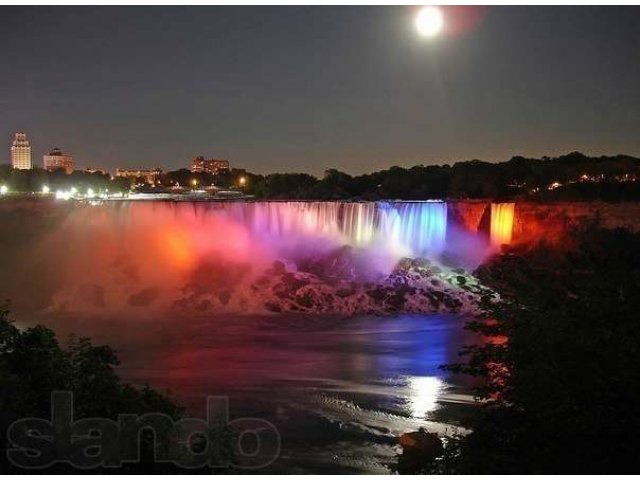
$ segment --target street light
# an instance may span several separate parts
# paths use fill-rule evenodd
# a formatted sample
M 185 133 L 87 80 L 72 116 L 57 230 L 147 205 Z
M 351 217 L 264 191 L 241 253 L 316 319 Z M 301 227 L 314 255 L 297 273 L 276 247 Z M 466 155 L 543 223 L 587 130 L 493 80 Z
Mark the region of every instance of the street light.
M 50 189 L 47 185 L 43 185 L 42 190 L 41 189 L 43 195 L 44 194 L 48 194 L 50 193 Z
M 0 185 L 0 195 L 4 195 L 8 193 L 8 187 L 6 185 L 2 185 L 1 187 Z
M 245 186 L 247 181 L 246 177 L 243 176 L 239 178 L 239 184 L 241 187 Z

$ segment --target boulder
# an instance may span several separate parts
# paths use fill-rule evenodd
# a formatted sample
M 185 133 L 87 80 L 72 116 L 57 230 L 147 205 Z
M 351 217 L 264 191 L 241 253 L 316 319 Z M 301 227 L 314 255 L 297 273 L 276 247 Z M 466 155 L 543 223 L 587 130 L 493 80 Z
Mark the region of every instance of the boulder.
M 417 456 L 427 461 L 432 461 L 444 454 L 444 449 L 443 444 L 439 437 L 433 433 L 427 432 L 423 427 L 416 432 L 405 433 L 400 437 L 399 442 L 403 449 L 403 455 L 413 456 Z

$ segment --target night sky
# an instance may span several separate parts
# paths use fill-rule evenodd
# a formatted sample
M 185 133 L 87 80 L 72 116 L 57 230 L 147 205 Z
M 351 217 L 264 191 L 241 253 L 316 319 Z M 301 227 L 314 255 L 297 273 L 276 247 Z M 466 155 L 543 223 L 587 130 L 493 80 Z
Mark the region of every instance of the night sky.
M 500 162 L 514 155 L 551 156 L 576 150 L 595 155 L 623 153 L 640 156 L 640 8 L 552 7 L 444 7 L 446 30 L 435 39 L 419 37 L 413 25 L 414 7 L 220 7 L 123 7 L 85 8 L 1 7 L 0 12 L 0 130 L 3 140 L 1 162 L 8 162 L 12 132 L 24 130 L 32 143 L 34 164 L 41 165 L 42 155 L 55 146 L 74 155 L 77 165 L 109 168 L 155 166 L 173 170 L 188 165 L 194 155 L 229 159 L 233 166 L 257 172 L 302 171 L 319 174 L 331 166 L 354 174 L 400 165 L 435 164 L 476 158 Z

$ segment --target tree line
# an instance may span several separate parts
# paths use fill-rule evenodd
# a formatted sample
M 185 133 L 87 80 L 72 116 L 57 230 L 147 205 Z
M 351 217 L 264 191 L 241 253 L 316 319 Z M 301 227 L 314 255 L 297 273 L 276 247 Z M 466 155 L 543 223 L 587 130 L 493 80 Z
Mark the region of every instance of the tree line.
M 125 178 L 113 178 L 108 174 L 100 172 L 90 172 L 78 170 L 68 174 L 62 169 L 50 171 L 38 168 L 28 170 L 14 169 L 9 165 L 0 165 L 0 185 L 7 187 L 8 191 L 21 193 L 40 192 L 46 187 L 52 192 L 74 188 L 81 192 L 91 189 L 96 192 L 102 192 L 107 190 L 111 192 L 128 192 L 130 188 L 130 180 Z
M 268 175 L 248 175 L 247 192 L 259 198 L 272 199 L 295 199 L 324 200 L 357 199 L 365 200 L 394 199 L 416 200 L 450 198 L 470 199 L 477 198 L 510 198 L 527 197 L 545 199 L 576 199 L 603 198 L 618 199 L 629 198 L 640 199 L 640 184 L 634 180 L 640 180 L 640 159 L 625 155 L 590 157 L 576 152 L 554 158 L 544 157 L 539 159 L 516 156 L 505 162 L 491 163 L 478 160 L 459 162 L 452 165 L 420 165 L 409 168 L 395 166 L 388 169 L 368 174 L 353 176 L 335 169 L 327 170 L 321 179 L 305 173 L 276 173 Z
M 246 193 L 260 199 L 345 200 L 369 200 L 392 199 L 416 200 L 437 199 L 507 199 L 524 198 L 544 200 L 640 200 L 640 159 L 625 155 L 590 157 L 578 152 L 574 152 L 557 157 L 529 158 L 516 156 L 505 162 L 493 163 L 477 160 L 459 162 L 452 165 L 419 165 L 408 168 L 394 166 L 385 170 L 354 176 L 336 169 L 327 169 L 322 179 L 306 173 L 274 173 L 265 175 L 255 174 L 242 169 L 231 169 L 216 173 L 192 172 L 186 168 L 160 173 L 151 181 L 144 178 L 111 178 L 107 173 L 75 171 L 69 175 L 60 170 L 50 172 L 42 169 L 16 170 L 7 165 L 0 165 L 0 183 L 17 192 L 38 192 L 46 184 L 50 189 L 89 188 L 99 191 L 127 192 L 133 189 L 143 191 L 169 191 L 177 187 L 188 189 L 215 186 L 225 188 L 240 188 Z

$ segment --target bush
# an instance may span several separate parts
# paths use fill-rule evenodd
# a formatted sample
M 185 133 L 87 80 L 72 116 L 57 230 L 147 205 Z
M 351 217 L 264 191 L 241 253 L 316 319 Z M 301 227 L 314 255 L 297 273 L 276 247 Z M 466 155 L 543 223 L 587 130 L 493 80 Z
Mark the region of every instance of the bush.
M 640 369 L 640 235 L 622 231 L 589 230 L 579 235 L 574 244 L 563 250 L 541 244 L 531 249 L 517 248 L 503 253 L 475 272 L 485 284 L 498 290 L 504 301 L 500 304 L 487 306 L 487 320 L 471 322 L 467 327 L 485 335 L 487 343 L 467 348 L 465 363 L 447 366 L 451 370 L 481 377 L 484 386 L 477 393 L 486 403 L 470 426 L 474 432 L 456 443 L 458 472 L 527 474 L 556 473 L 630 473 L 636 471 L 637 433 L 640 427 Z

